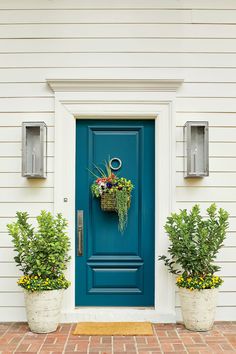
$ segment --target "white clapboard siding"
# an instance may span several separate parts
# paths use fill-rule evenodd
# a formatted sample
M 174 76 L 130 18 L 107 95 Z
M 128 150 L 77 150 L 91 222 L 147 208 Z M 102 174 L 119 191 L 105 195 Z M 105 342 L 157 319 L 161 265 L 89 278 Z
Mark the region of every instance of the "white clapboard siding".
M 22 164 L 21 157 L 16 157 L 6 158 L 0 157 L 0 173 L 17 173 L 21 172 L 22 168 Z M 47 160 L 47 172 L 53 172 L 54 166 L 54 160 L 52 157 L 48 157 Z
M 18 322 L 20 318 L 21 320 L 22 321 L 27 321 L 26 316 L 26 312 L 24 307 L 20 306 L 5 306 L 3 305 L 0 309 L 1 320 L 4 321 L 11 322 Z M 16 295 L 17 298 L 18 294 L 18 292 Z
M 142 69 L 133 67 L 125 68 L 114 68 L 104 67 L 103 70 L 97 68 L 71 68 L 67 67 L 63 68 L 56 68 L 50 67 L 52 68 L 0 68 L 0 82 L 33 82 L 31 81 L 40 82 L 45 81 L 45 78 L 59 78 L 74 79 L 75 77 L 81 79 L 138 79 L 136 78 L 145 79 L 170 79 L 184 77 L 186 82 L 231 82 L 236 83 L 236 69 L 230 68 L 230 70 L 227 68 L 182 68 L 153 68 L 143 67 Z M 220 111 L 213 111 L 217 113 Z M 232 109 L 230 113 L 234 112 Z
M 195 53 L 172 53 L 171 55 L 168 53 L 70 53 L 70 56 L 66 53 L 23 53 L 11 54 L 5 53 L 0 56 L 0 67 L 5 68 L 11 68 L 23 67 L 27 68 L 32 67 L 106 67 L 167 67 L 177 67 L 182 68 L 189 67 L 206 67 L 213 68 L 218 67 L 235 68 L 236 54 L 230 54 L 200 53 L 197 57 Z
M 20 24 L 18 25 L 4 25 L 4 31 L 0 31 L 0 38 L 71 38 L 76 38 L 80 37 L 87 38 L 110 37 L 128 38 L 126 37 L 143 38 L 145 37 L 156 38 L 164 37 L 162 38 L 190 38 L 194 37 L 201 38 L 236 38 L 236 29 L 234 25 L 230 25 L 224 26 L 220 25 L 198 24 L 194 25 L 188 24 L 144 24 L 140 25 L 134 24 L 97 24 L 93 25 L 89 24 L 32 24 Z
M 177 97 L 221 97 L 219 98 L 226 97 L 236 97 L 236 84 L 230 83 L 224 84 L 226 83 L 206 83 L 202 84 L 198 83 L 185 83 L 178 89 L 177 93 Z
M 54 183 L 54 177 L 53 173 L 47 173 L 47 178 L 45 179 L 30 179 L 23 177 L 22 178 L 21 172 L 17 172 L 19 173 L 11 173 L 10 178 L 7 173 L 0 173 L 0 188 L 13 188 L 18 187 L 22 188 L 43 187 L 49 188 L 47 187 L 53 187 Z
M 45 112 L 53 112 L 54 110 L 54 102 L 53 98 L 46 98 L 36 97 L 34 98 L 30 97 L 20 98 L 13 97 L 9 98 L 0 98 L 0 112 L 17 112 L 21 111 L 26 112 L 38 112 L 40 111 Z
M 236 155 L 236 141 L 234 142 L 210 142 L 209 145 L 209 156 L 212 157 L 226 157 L 224 158 L 231 157 L 235 157 Z M 176 156 L 181 157 L 183 157 L 183 143 L 181 142 L 177 142 L 176 145 Z
M 40 97 L 53 97 L 53 92 L 45 82 L 43 83 L 16 83 L 12 84 L 8 83 L 4 83 L 0 84 L 0 98 L 9 97 L 29 97 L 33 96 Z
M 1 142 L 8 142 L 6 141 L 15 142 L 21 142 L 21 138 L 22 128 L 21 126 L 15 127 L 16 126 L 4 126 L 6 127 L 1 127 L 0 132 L 0 138 Z M 53 142 L 54 140 L 54 128 L 52 127 L 48 127 L 47 130 L 47 138 L 49 142 Z M 10 121 L 9 124 L 10 125 Z
M 0 39 L 0 53 L 28 53 L 37 52 L 51 53 L 55 52 L 59 53 L 64 52 L 68 53 L 83 52 L 120 52 L 159 52 L 174 53 L 172 52 L 185 53 L 197 52 L 206 53 L 236 53 L 235 39 L 207 39 L 193 39 L 173 38 L 128 38 L 97 38 L 93 39 L 89 38 L 73 38 L 59 39 L 61 38 L 51 39 L 47 38 L 43 39 L 38 38 L 33 41 L 30 39 L 6 39 Z
M 4 126 L 8 127 L 11 126 L 11 127 L 15 126 L 20 127 L 24 121 L 33 121 L 31 122 L 44 121 L 47 125 L 48 126 L 53 126 L 54 124 L 54 112 L 50 113 L 46 112 L 12 112 L 0 112 L 0 127 L 4 127 Z M 1 140 L 0 143 L 2 142 Z
M 23 203 L 17 202 L 19 203 L 0 203 L 1 216 L 4 217 L 11 217 L 15 216 L 17 211 L 28 212 L 30 216 L 35 216 L 39 215 L 42 209 L 52 212 L 53 212 L 53 204 L 52 202 L 44 203 L 46 202 L 40 203 L 41 202 L 33 203 Z
M 176 106 L 176 110 L 179 112 L 185 111 L 190 112 L 234 112 L 235 110 L 235 99 L 233 98 L 226 98 L 222 99 L 216 98 L 210 98 L 203 97 L 199 98 L 179 98 L 177 101 Z
M 218 23 L 227 24 L 235 24 L 236 12 L 236 11 L 232 9 L 228 10 L 223 10 L 219 11 L 210 9 L 212 10 L 193 10 L 192 13 L 192 23 L 210 23 L 214 24 Z
M 221 320 L 235 320 L 236 316 L 236 116 L 236 0 L 135 0 L 122 0 L 118 1 L 102 0 L 59 0 L 55 1 L 41 0 L 0 0 L 0 6 L 0 273 L 0 319 L 10 321 L 25 320 L 23 293 L 16 283 L 19 272 L 13 260 L 14 254 L 12 242 L 6 228 L 7 223 L 14 221 L 16 211 L 27 211 L 31 216 L 30 220 L 35 226 L 37 214 L 43 209 L 53 212 L 54 162 L 54 94 L 47 84 L 47 78 L 90 79 L 184 79 L 183 85 L 177 90 L 175 106 L 176 114 L 176 198 L 175 209 L 190 208 L 198 202 L 205 217 L 206 209 L 214 201 L 230 213 L 229 228 L 224 245 L 217 259 L 217 263 L 223 268 L 220 273 L 224 278 L 224 283 L 221 289 L 216 319 Z M 21 127 L 23 121 L 44 121 L 48 126 L 48 178 L 44 180 L 31 180 L 21 177 Z M 183 179 L 183 126 L 187 120 L 205 120 L 209 122 L 209 133 L 210 173 L 209 177 L 198 179 Z M 179 302 L 177 298 L 177 315 L 180 320 Z M 161 97 L 161 93 L 153 93 L 152 98 Z
M 236 172 L 236 158 L 229 157 L 229 158 L 222 157 L 216 158 L 211 157 L 209 160 L 209 167 L 210 173 L 213 172 Z M 176 157 L 176 168 L 178 172 L 184 171 L 183 170 L 183 158 Z
M 177 124 L 177 126 L 182 128 L 186 122 L 187 121 L 193 121 L 191 120 L 199 121 L 197 120 L 204 121 L 208 121 L 210 127 L 222 127 L 220 128 L 227 127 L 235 127 L 236 125 L 236 113 L 228 112 L 213 112 L 215 113 L 209 112 L 182 112 L 176 114 Z M 226 139 L 224 143 L 228 143 L 228 139 Z
M 177 172 L 176 175 L 176 186 L 179 187 L 236 187 L 236 185 L 235 181 L 236 175 L 234 172 L 230 173 L 219 172 L 219 173 L 215 172 L 211 172 L 208 177 L 204 178 L 184 178 L 184 176 L 183 172 Z
M 20 142 L 0 142 L 0 157 L 21 157 L 22 153 L 22 143 Z M 54 143 L 52 142 L 48 142 L 47 145 L 47 156 L 53 157 L 54 155 Z M 0 178 L 1 180 L 1 175 Z
M 4 293 L 0 293 L 0 306 L 4 306 L 3 305 L 7 307 L 9 306 L 18 307 L 24 307 L 24 296 L 23 292 L 19 290 L 19 291 L 17 294 L 8 292 Z
M 177 187 L 176 192 L 176 199 L 181 202 L 186 201 L 190 201 L 194 200 L 205 201 L 213 200 L 220 201 L 230 201 L 232 202 L 236 200 L 236 188 L 232 188 L 216 187 L 209 188 L 209 187 L 204 188 L 194 187 L 184 188 L 186 187 Z
M 156 9 L 148 10 L 143 9 L 141 10 L 130 9 L 124 10 L 109 10 L 105 9 L 85 10 L 78 9 L 68 10 L 40 10 L 25 10 L 23 17 L 21 11 L 13 10 L 2 10 L 0 16 L 0 22 L 4 24 L 26 23 L 27 24 L 36 23 L 40 24 L 45 23 L 63 23 L 61 24 L 76 23 L 94 24 L 101 23 L 113 23 L 115 24 L 120 23 L 124 24 L 125 23 L 191 23 L 191 10 L 180 10 L 182 9 L 168 10 L 163 9 L 155 10 Z
M 236 126 L 226 127 L 221 127 L 223 126 L 219 127 L 211 127 L 209 130 L 209 141 L 212 142 L 236 142 Z M 179 141 L 183 141 L 183 127 L 177 127 L 176 130 L 176 140 Z
M 11 277 L 17 277 L 22 275 L 22 273 L 19 269 L 19 267 L 17 267 L 15 262 L 14 261 L 11 263 L 1 263 L 0 270 L 0 277 L 6 276 Z M 6 249 L 2 249 L 2 252 L 6 251 L 4 250 Z M 1 292 L 0 294 L 0 299 L 1 297 Z
M 107 0 L 99 0 L 99 9 L 128 9 L 132 8 L 137 9 L 145 9 L 143 8 L 152 9 L 177 9 L 181 8 L 188 9 L 232 9 L 236 9 L 236 5 L 234 0 L 224 0 L 223 2 L 220 0 L 214 0 L 214 2 L 211 0 L 166 0 L 151 0 L 145 1 L 145 6 L 143 0 L 135 0 L 135 4 L 133 0 L 120 0 L 119 2 Z M 97 0 L 92 0 L 85 2 L 82 0 L 70 0 L 69 2 L 66 0 L 57 0 L 55 4 L 49 1 L 41 0 L 39 4 L 37 0 L 25 0 L 21 3 L 17 0 L 11 0 L 11 2 L 8 0 L 2 0 L 0 4 L 0 9 L 66 9 L 97 9 L 98 5 Z
M 30 202 L 34 203 L 35 202 L 52 202 L 53 200 L 53 188 L 41 188 L 35 187 L 37 188 L 2 188 L 0 191 L 0 203 L 9 202 L 20 202 L 24 203 L 25 202 L 29 203 Z

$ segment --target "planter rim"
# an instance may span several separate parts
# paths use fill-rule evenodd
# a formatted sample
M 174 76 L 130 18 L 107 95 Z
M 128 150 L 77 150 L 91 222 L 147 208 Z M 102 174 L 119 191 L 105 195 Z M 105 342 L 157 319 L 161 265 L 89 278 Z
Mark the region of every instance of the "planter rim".
M 219 287 L 208 289 L 195 289 L 191 290 L 187 288 L 182 287 L 178 287 L 179 290 L 182 291 L 187 291 L 192 293 L 195 292 L 200 292 L 205 291 L 203 292 L 210 291 L 219 290 Z

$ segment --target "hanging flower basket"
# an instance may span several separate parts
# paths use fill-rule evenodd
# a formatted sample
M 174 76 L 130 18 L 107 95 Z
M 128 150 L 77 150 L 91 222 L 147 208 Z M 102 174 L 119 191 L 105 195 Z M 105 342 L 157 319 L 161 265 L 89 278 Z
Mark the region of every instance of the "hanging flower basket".
M 106 171 L 105 173 L 100 167 L 95 166 L 101 176 L 101 178 L 90 171 L 91 173 L 97 177 L 91 186 L 91 190 L 93 197 L 101 199 L 101 210 L 108 212 L 117 212 L 119 221 L 118 226 L 119 230 L 123 233 L 127 225 L 128 215 L 128 210 L 131 204 L 131 192 L 133 188 L 131 181 L 123 177 L 118 177 L 113 173 L 109 167 L 109 164 L 105 163 Z

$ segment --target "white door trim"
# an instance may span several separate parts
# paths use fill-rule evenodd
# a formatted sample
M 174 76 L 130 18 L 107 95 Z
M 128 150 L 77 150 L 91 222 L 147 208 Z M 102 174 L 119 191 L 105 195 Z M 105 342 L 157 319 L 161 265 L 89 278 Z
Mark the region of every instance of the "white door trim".
M 168 86 L 166 80 L 108 80 L 89 80 L 89 86 L 87 80 L 57 80 L 48 80 L 49 85 L 55 92 L 55 148 L 54 211 L 63 213 L 69 223 L 68 232 L 71 239 L 72 248 L 71 253 L 72 259 L 69 266 L 67 274 L 71 281 L 72 285 L 66 292 L 63 305 L 63 321 L 137 321 L 174 322 L 176 318 L 175 309 L 175 290 L 173 280 L 161 262 L 157 262 L 157 257 L 168 249 L 168 241 L 163 229 L 166 218 L 175 207 L 175 92 L 183 80 L 168 80 Z M 155 203 L 156 207 L 155 216 L 155 305 L 153 309 L 127 308 L 101 308 L 75 308 L 75 261 L 74 257 L 75 251 L 75 129 L 76 119 L 87 118 L 99 119 L 103 118 L 112 119 L 133 119 L 138 118 L 155 119 L 155 160 L 156 178 L 155 183 L 156 189 Z M 65 197 L 68 201 L 64 202 Z

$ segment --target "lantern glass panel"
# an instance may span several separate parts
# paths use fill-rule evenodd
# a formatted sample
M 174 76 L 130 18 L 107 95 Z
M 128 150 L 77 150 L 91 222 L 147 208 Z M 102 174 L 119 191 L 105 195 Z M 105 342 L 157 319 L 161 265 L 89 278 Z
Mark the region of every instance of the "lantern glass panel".
M 203 177 L 209 175 L 208 167 L 209 163 L 208 148 L 208 122 L 203 121 L 195 122 L 189 122 L 191 121 L 185 123 L 184 130 L 184 175 L 187 179 L 187 177 Z
M 46 135 L 47 128 L 45 122 L 24 122 L 22 128 L 23 126 L 22 145 L 22 176 L 29 178 L 46 178 L 46 156 L 47 150 L 46 139 L 47 133 Z

